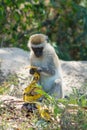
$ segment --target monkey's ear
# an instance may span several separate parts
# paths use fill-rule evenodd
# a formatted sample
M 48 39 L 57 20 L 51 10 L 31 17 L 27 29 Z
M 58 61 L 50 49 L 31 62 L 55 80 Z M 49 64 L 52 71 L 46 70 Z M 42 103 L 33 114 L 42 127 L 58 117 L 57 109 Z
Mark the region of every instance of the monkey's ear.
M 27 45 L 28 48 L 31 48 L 31 44 L 29 43 L 31 43 L 30 38 Z
M 30 36 L 30 37 L 28 41 L 27 47 L 31 49 L 31 40 L 33 36 L 34 35 Z
M 49 39 L 47 35 L 46 37 L 46 41 L 49 42 Z

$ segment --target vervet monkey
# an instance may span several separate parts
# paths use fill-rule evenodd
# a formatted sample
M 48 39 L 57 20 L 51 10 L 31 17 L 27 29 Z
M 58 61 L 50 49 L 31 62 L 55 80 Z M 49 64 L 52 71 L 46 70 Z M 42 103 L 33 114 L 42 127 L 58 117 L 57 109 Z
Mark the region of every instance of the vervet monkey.
M 35 34 L 31 36 L 30 35 L 29 43 L 28 41 L 28 46 L 30 49 L 30 61 L 29 61 L 31 66 L 35 66 L 38 67 L 38 70 L 40 74 L 40 80 L 39 82 L 43 88 L 44 91 L 51 95 L 56 97 L 57 98 L 63 98 L 62 80 L 62 77 L 60 63 L 58 56 L 57 56 L 55 51 L 53 47 L 48 42 L 48 37 L 46 35 L 42 34 Z M 32 69 L 30 69 L 30 74 L 34 74 L 34 70 Z

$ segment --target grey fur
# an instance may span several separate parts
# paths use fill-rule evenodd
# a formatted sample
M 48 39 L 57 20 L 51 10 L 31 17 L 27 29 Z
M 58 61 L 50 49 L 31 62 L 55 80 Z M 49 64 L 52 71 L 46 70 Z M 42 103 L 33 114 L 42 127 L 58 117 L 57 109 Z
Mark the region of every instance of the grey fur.
M 47 43 L 46 40 L 44 44 L 43 42 L 43 47 L 44 47 L 43 51 L 43 55 L 40 57 L 39 58 L 35 56 L 33 50 L 31 48 L 31 44 L 33 44 L 29 41 L 30 46 L 29 44 L 29 46 L 31 51 L 30 52 L 30 65 L 39 67 L 40 69 L 41 67 L 40 75 L 41 73 L 40 81 L 39 81 L 45 91 L 51 95 L 56 97 L 57 98 L 61 98 L 63 97 L 63 93 L 62 78 L 62 74 L 61 70 L 60 63 L 58 56 L 57 56 L 55 51 L 53 47 L 49 44 L 51 43 Z M 34 36 L 33 37 L 34 39 Z

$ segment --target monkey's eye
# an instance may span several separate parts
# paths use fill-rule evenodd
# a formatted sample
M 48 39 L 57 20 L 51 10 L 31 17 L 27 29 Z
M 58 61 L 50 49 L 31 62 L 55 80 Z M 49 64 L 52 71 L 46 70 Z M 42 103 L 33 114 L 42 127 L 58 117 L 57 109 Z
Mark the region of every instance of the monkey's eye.
M 43 47 L 34 47 L 36 48 L 32 47 L 32 49 L 33 51 L 36 56 L 37 57 L 38 57 L 42 56 L 43 52 Z
M 47 39 L 47 42 L 49 42 L 49 38 L 47 37 L 46 41 Z
M 35 51 L 39 51 L 40 52 L 41 51 L 42 53 L 43 47 L 38 47 L 36 48 L 32 47 L 32 50 Z

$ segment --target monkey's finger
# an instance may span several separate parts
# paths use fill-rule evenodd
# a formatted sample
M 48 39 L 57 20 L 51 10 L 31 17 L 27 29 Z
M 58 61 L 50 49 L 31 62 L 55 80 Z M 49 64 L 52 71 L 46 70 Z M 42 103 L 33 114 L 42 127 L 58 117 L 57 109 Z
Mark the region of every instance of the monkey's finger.
M 42 72 L 42 68 L 40 67 L 38 67 L 37 70 L 38 73 Z
M 35 66 L 26 66 L 25 69 L 34 68 L 32 69 L 37 69 L 37 67 Z

